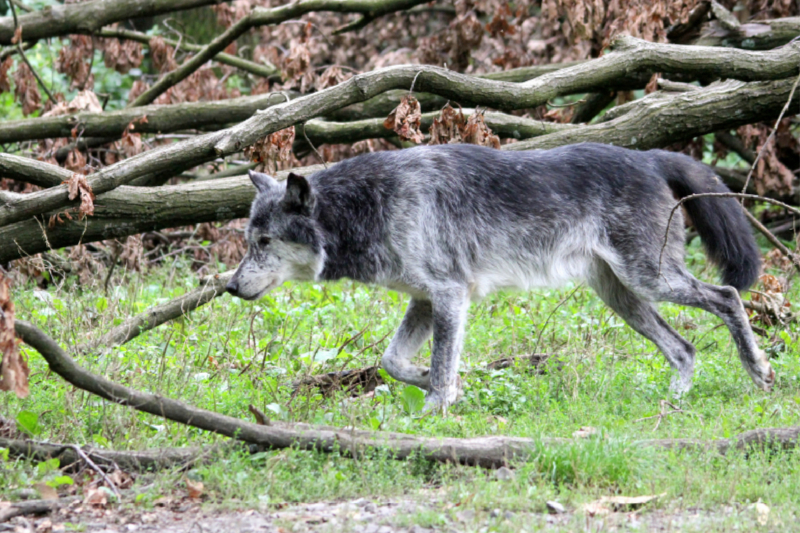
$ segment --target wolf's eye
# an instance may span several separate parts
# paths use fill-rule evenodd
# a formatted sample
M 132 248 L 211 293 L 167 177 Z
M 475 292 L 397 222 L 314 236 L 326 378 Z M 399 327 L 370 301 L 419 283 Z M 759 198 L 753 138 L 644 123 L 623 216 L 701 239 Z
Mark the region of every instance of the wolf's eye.
M 270 244 L 271 240 L 271 238 L 267 236 L 260 236 L 258 241 L 261 246 L 266 246 Z

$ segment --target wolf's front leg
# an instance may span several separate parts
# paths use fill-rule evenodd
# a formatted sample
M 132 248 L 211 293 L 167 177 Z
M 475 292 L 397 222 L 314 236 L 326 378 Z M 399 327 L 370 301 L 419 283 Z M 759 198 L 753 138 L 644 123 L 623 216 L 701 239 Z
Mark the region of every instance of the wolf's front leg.
M 433 342 L 430 377 L 430 385 L 425 407 L 426 412 L 443 410 L 456 401 L 460 392 L 460 384 L 457 372 L 463 344 L 467 311 L 469 306 L 468 289 L 460 287 L 438 292 L 432 296 L 433 328 Z
M 414 385 L 428 391 L 430 384 L 430 369 L 413 365 L 410 360 L 419 350 L 426 340 L 430 337 L 433 330 L 433 317 L 431 301 L 412 299 L 409 304 L 402 322 L 382 358 L 382 365 L 386 372 L 394 378 L 402 382 Z

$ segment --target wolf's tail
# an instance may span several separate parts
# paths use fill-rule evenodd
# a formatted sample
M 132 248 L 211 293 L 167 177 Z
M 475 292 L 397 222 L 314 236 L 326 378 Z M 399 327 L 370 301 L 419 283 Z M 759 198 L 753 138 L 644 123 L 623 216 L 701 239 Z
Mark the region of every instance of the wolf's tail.
M 735 198 L 715 197 L 700 197 L 683 203 L 704 245 L 708 255 L 720 270 L 722 281 L 740 291 L 744 291 L 756 281 L 760 272 L 761 260 L 759 251 L 742 207 Z M 686 156 L 672 153 L 663 153 L 662 166 L 664 178 L 674 193 L 681 198 L 697 193 L 721 193 L 730 191 L 719 179 L 710 168 Z

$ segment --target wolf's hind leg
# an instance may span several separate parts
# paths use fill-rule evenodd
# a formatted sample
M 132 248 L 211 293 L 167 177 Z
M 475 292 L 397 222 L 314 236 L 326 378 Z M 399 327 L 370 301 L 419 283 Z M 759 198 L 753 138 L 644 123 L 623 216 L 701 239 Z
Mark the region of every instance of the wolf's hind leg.
M 394 378 L 402 382 L 414 385 L 425 390 L 430 389 L 430 373 L 429 369 L 413 365 L 410 360 L 430 337 L 433 330 L 433 314 L 431 301 L 412 299 L 409 304 L 401 324 L 390 343 L 382 358 L 382 365 L 386 372 Z
M 770 390 L 774 382 L 775 374 L 764 352 L 758 348 L 750 323 L 737 290 L 728 286 L 722 287 L 702 282 L 693 277 L 687 270 L 677 272 L 672 270 L 660 287 L 659 299 L 699 308 L 714 314 L 722 319 L 728 328 L 738 349 L 739 357 L 745 369 L 755 384 L 764 390 Z
M 425 410 L 429 412 L 444 409 L 457 401 L 461 390 L 458 369 L 464 338 L 466 318 L 469 305 L 469 294 L 466 287 L 453 286 L 435 291 L 432 295 L 433 329 L 433 341 L 429 390 L 426 400 Z
M 658 313 L 653 304 L 639 297 L 624 285 L 605 262 L 598 261 L 594 272 L 589 281 L 590 284 L 608 306 L 620 315 L 630 327 L 654 343 L 664 355 L 675 372 L 670 387 L 672 394 L 678 397 L 687 391 L 691 387 L 695 358 L 695 347 L 679 335 Z

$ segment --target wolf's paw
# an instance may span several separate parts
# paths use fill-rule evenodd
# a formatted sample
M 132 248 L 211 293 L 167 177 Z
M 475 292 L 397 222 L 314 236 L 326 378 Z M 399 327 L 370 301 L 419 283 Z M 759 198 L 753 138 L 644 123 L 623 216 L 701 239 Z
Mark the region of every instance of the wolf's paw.
M 766 369 L 761 376 L 753 376 L 753 380 L 756 385 L 766 392 L 770 392 L 774 384 L 775 378 L 775 372 L 769 364 Z
M 767 392 L 771 391 L 775 380 L 775 371 L 768 362 L 768 358 L 764 352 L 758 349 L 758 354 L 761 360 L 757 367 L 752 369 L 750 373 L 753 381 L 758 387 Z
M 437 391 L 429 391 L 426 396 L 425 404 L 421 412 L 422 417 L 431 414 L 446 414 L 447 408 L 460 400 L 463 396 L 463 383 L 459 375 L 457 376 L 455 384 L 448 387 L 447 392 Z
M 692 384 L 692 378 L 691 374 L 682 376 L 676 373 L 672 378 L 669 389 L 670 395 L 673 400 L 678 401 L 682 400 L 691 388 Z

